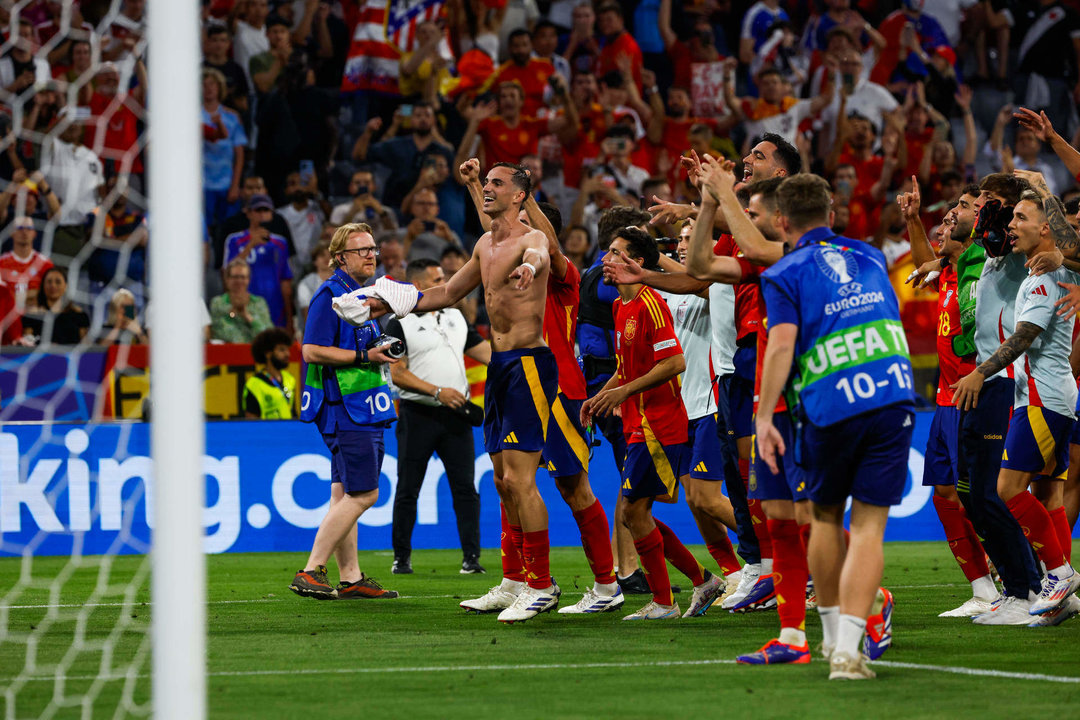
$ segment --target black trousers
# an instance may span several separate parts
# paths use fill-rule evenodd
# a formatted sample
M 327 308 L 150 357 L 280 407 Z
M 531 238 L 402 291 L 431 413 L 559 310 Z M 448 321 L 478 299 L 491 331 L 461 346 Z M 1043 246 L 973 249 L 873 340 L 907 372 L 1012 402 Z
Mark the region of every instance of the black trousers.
M 396 431 L 398 443 L 398 479 L 393 510 L 392 542 L 395 557 L 409 558 L 411 551 L 411 540 L 417 514 L 417 501 L 432 453 L 437 453 L 442 461 L 450 486 L 460 542 L 464 556 L 480 557 L 479 521 L 480 498 L 474 484 L 475 466 L 473 430 L 461 415 L 443 406 L 431 407 L 402 399 Z

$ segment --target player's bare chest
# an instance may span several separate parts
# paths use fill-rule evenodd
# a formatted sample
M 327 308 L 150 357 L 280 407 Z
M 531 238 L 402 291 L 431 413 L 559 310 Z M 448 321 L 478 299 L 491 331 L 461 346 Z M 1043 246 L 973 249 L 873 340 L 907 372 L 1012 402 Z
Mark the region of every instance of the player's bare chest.
M 510 275 L 521 262 L 521 251 L 520 244 L 516 242 L 505 241 L 501 243 L 489 245 L 481 251 L 480 255 L 485 285 L 494 288 L 504 286 L 510 282 Z

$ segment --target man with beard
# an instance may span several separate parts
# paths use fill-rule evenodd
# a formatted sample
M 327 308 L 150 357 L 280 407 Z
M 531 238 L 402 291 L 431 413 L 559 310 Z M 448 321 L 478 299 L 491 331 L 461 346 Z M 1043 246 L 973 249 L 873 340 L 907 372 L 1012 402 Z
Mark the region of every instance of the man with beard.
M 529 31 L 522 27 L 510 33 L 508 43 L 508 60 L 498 67 L 481 89 L 484 93 L 504 82 L 517 82 L 524 90 L 524 99 L 523 114 L 534 118 L 543 106 L 543 99 L 549 78 L 555 70 L 551 61 L 533 56 L 533 45 Z
M 927 239 L 919 215 L 920 199 L 917 183 L 913 192 L 899 196 L 898 201 L 906 219 L 913 257 L 921 268 L 910 280 L 935 283 L 929 273 L 940 274 L 936 279 L 939 295 L 937 345 L 940 375 L 936 396 L 937 407 L 931 426 L 925 454 L 923 485 L 933 487 L 933 503 L 951 550 L 972 588 L 973 596 L 959 607 L 941 613 L 938 617 L 973 617 L 989 611 L 998 594 L 989 571 L 982 544 L 957 494 L 960 421 L 961 414 L 954 401 L 951 386 L 974 369 L 974 347 L 971 336 L 973 304 L 965 303 L 970 318 L 966 329 L 963 323 L 958 264 L 963 258 L 968 281 L 964 286 L 969 296 L 985 259 L 984 251 L 972 241 L 979 190 L 977 185 L 970 185 L 963 190 L 959 200 L 946 216 L 940 230 L 940 241 L 935 258 L 920 262 L 934 252 Z
M 276 213 L 282 216 L 289 226 L 294 245 L 294 253 L 290 260 L 295 277 L 302 277 L 312 249 L 318 243 L 326 217 L 320 205 L 313 197 L 317 192 L 316 178 L 313 174 L 306 186 L 299 172 L 293 172 L 286 176 L 285 193 L 288 203 L 277 209 Z
M 248 378 L 243 388 L 242 403 L 246 419 L 292 419 L 294 415 L 297 379 L 285 369 L 289 366 L 292 341 L 288 333 L 278 328 L 270 328 L 259 333 L 253 340 L 251 347 L 252 356 L 258 368 L 257 372 Z
M 436 119 L 434 106 L 426 102 L 414 103 L 410 118 L 411 134 L 400 136 L 371 145 L 372 136 L 382 127 L 382 120 L 377 117 L 369 120 L 353 148 L 352 156 L 355 163 L 374 162 L 389 168 L 390 174 L 386 181 L 383 201 L 387 206 L 399 207 L 405 197 L 417 182 L 428 156 L 434 154 L 444 155 L 448 163 L 453 163 L 454 153 L 450 147 L 439 142 L 434 133 Z

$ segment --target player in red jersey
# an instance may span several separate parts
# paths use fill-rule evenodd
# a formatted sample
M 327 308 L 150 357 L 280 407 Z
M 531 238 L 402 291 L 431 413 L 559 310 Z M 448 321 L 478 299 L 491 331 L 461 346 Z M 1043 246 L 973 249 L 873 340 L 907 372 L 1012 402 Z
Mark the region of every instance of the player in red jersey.
M 622 495 L 628 500 L 623 520 L 632 535 L 654 599 L 624 620 L 678 619 L 681 613 L 673 595 L 664 557 L 689 578 L 696 588 L 706 585 L 712 577 L 667 526 L 652 517 L 653 501 L 676 502 L 679 483 L 689 472 L 688 420 L 677 379 L 686 366 L 667 305 L 654 290 L 640 283 L 616 284 L 620 297 L 614 303 L 617 371 L 600 392 L 585 402 L 581 411 L 581 425 L 587 425 L 592 417 L 620 412 L 628 448 L 622 474 Z M 613 270 L 627 256 L 648 269 L 655 269 L 659 253 L 654 240 L 638 228 L 625 228 L 614 238 L 604 259 L 605 282 L 614 283 Z
M 581 406 L 586 397 L 585 379 L 577 362 L 574 346 L 579 300 L 580 275 L 577 269 L 562 253 L 557 239 L 563 221 L 556 207 L 546 204 L 542 208 L 531 195 L 525 202 L 519 219 L 525 224 L 540 230 L 547 236 L 552 267 L 548 282 L 543 335 L 556 360 L 558 368 L 558 393 L 553 404 L 542 459 L 562 496 L 569 506 L 578 525 L 586 557 L 594 574 L 594 584 L 577 604 L 560 609 L 560 613 L 594 613 L 614 610 L 623 604 L 624 597 L 616 581 L 607 516 L 602 506 L 593 493 L 588 478 L 589 443 L 585 431 L 579 424 Z M 514 588 L 509 583 L 524 583 L 524 564 L 521 557 L 522 531 L 517 517 L 503 506 L 501 510 L 503 582 L 502 594 Z M 478 160 L 469 160 L 462 169 L 471 196 L 479 208 L 482 197 Z
M 972 617 L 989 611 L 999 593 L 989 572 L 985 551 L 957 495 L 960 413 L 954 402 L 951 386 L 975 369 L 974 344 L 962 335 L 957 267 L 960 258 L 972 245 L 972 232 L 977 216 L 975 205 L 979 195 L 979 188 L 973 184 L 963 190 L 957 203 L 946 215 L 939 231 L 937 251 L 931 247 L 919 216 L 921 200 L 917 184 L 913 177 L 913 192 L 902 194 L 897 199 L 906 221 L 913 257 L 920 270 L 913 274 L 911 281 L 937 283 L 939 293 L 937 346 L 940 374 L 936 397 L 937 408 L 931 427 L 925 454 L 923 485 L 933 486 L 933 502 L 950 548 L 972 588 L 973 596 L 959 607 L 941 613 L 938 617 Z M 930 272 L 940 273 L 936 279 L 931 279 Z

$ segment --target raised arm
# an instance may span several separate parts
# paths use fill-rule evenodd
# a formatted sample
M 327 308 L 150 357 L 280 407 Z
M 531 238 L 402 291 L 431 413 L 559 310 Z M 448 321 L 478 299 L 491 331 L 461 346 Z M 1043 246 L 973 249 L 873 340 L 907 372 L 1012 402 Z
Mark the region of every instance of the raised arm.
M 703 196 L 699 217 L 692 230 L 687 257 L 687 274 L 697 279 L 732 284 L 739 282 L 742 278 L 742 270 L 737 260 L 731 257 L 717 256 L 712 251 L 712 234 L 713 220 L 718 208 L 717 200 L 707 191 Z
M 1004 341 L 991 357 L 979 365 L 976 369 L 953 385 L 955 406 L 962 410 L 969 410 L 977 406 L 978 395 L 986 378 L 991 377 L 1010 365 L 1026 351 L 1044 329 L 1037 325 L 1029 322 L 1020 322 L 1011 336 Z
M 771 266 L 783 257 L 783 243 L 767 240 L 750 219 L 739 202 L 734 189 L 735 177 L 733 171 L 734 164 L 729 161 L 718 161 L 708 156 L 703 163 L 703 195 L 708 195 L 715 198 L 732 234 L 747 260 L 757 265 Z
M 481 275 L 480 264 L 476 248 L 474 248 L 472 256 L 458 272 L 453 275 L 447 283 L 425 290 L 413 311 L 418 313 L 441 309 L 453 305 L 481 284 Z
M 1031 130 L 1044 142 L 1048 143 L 1074 177 L 1080 176 L 1080 151 L 1073 147 L 1068 141 L 1055 131 L 1045 112 L 1037 113 L 1021 106 L 1013 116 L 1025 127 Z
M 902 194 L 897 196 L 897 202 L 906 222 L 911 248 L 911 256 L 915 267 L 920 267 L 926 263 L 936 259 L 936 255 L 929 241 L 920 217 L 921 197 L 917 178 L 912 175 L 912 192 Z
M 622 263 L 611 265 L 615 282 L 622 284 L 643 283 L 655 289 L 674 294 L 692 294 L 706 296 L 710 282 L 696 279 L 689 275 L 683 266 L 662 254 L 659 263 L 663 271 L 649 270 L 645 269 L 632 258 L 621 252 Z
M 523 208 L 526 212 L 531 227 L 541 232 L 547 240 L 547 250 L 553 275 L 560 280 L 566 277 L 568 269 L 568 260 L 563 254 L 553 225 L 540 208 L 534 196 L 530 195 L 526 199 Z

